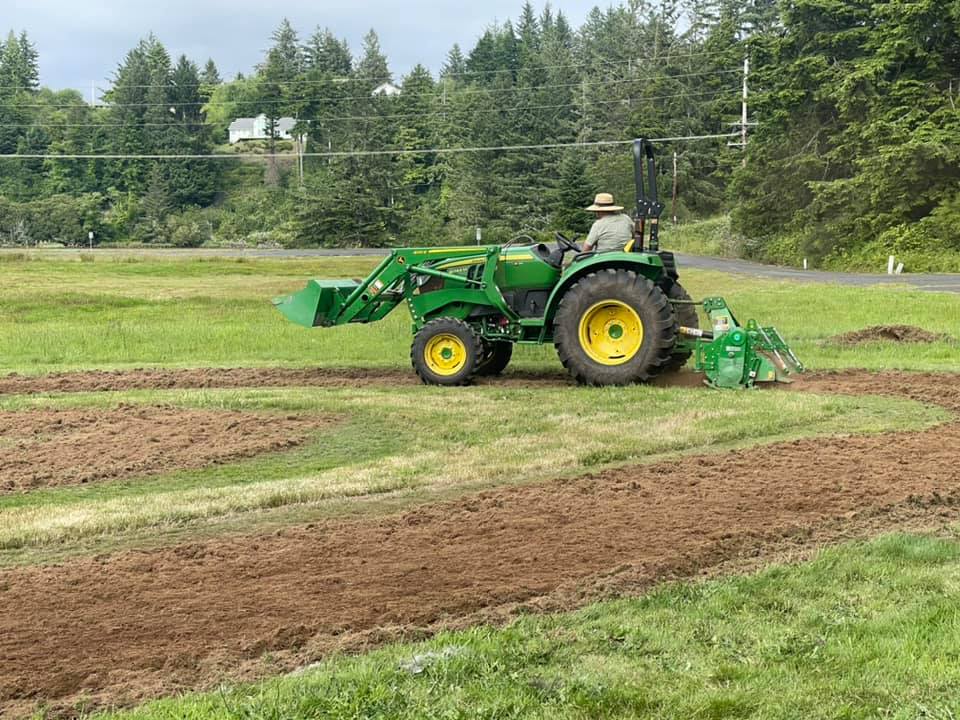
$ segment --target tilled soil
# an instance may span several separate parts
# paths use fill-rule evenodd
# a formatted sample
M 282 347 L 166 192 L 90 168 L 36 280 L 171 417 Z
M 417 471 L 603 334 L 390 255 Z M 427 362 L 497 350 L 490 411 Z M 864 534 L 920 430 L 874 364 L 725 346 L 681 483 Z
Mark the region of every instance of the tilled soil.
M 0 494 L 29 491 L 41 488 L 147 476 L 174 470 L 199 468 L 295 447 L 305 442 L 314 431 L 329 421 L 315 416 L 191 409 L 173 407 L 121 406 L 115 409 L 70 409 L 0 412 Z
M 248 678 L 315 660 L 332 649 L 362 649 L 391 638 L 412 636 L 483 619 L 505 618 L 521 607 L 561 609 L 613 592 L 642 588 L 666 578 L 685 577 L 783 550 L 897 527 L 906 522 L 932 525 L 940 515 L 956 518 L 960 484 L 960 422 L 923 432 L 805 440 L 605 472 L 583 478 L 489 491 L 376 519 L 330 521 L 271 535 L 213 540 L 170 548 L 71 561 L 58 567 L 30 567 L 0 571 L 0 713 L 26 713 L 40 701 L 63 707 L 83 696 L 97 703 L 131 703 L 150 696 L 208 686 L 226 678 Z M 800 390 L 903 395 L 960 410 L 957 376 L 840 373 L 805 380 Z M 271 666 L 260 663 L 269 650 Z
M 148 389 L 187 389 L 273 387 L 331 387 L 408 386 L 422 384 L 413 370 L 381 370 L 326 368 L 294 369 L 278 368 L 162 369 L 69 372 L 36 377 L 13 374 L 0 377 L 0 394 L 96 392 Z M 475 383 L 514 386 L 525 386 L 541 384 L 568 384 L 573 382 L 559 370 L 554 373 L 534 373 L 512 372 L 503 378 L 477 378 Z
M 948 335 L 931 332 L 915 326 L 905 325 L 885 325 L 883 326 L 874 326 L 832 337 L 825 343 L 844 346 L 854 346 L 877 341 L 889 341 L 901 343 L 933 343 L 952 340 Z

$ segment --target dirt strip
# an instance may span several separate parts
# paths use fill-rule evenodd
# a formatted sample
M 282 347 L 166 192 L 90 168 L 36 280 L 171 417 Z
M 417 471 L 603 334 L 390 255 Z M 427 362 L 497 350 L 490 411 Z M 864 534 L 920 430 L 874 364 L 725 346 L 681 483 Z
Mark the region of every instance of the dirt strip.
M 331 421 L 325 417 L 261 412 L 216 411 L 184 408 L 123 405 L 113 409 L 81 409 L 31 410 L 0 413 L 0 494 L 23 492 L 42 488 L 147 476 L 175 470 L 194 469 L 292 448 L 304 443 L 312 433 Z
M 327 522 L 265 536 L 233 538 L 69 562 L 61 566 L 9 569 L 0 574 L 0 715 L 25 715 L 42 702 L 63 709 L 82 697 L 95 704 L 129 704 L 148 697 L 210 686 L 226 678 L 248 678 L 313 661 L 333 649 L 362 649 L 387 639 L 413 636 L 486 618 L 505 617 L 520 607 L 568 608 L 613 591 L 644 587 L 667 578 L 691 576 L 718 565 L 765 554 L 787 542 L 810 546 L 862 524 L 866 533 L 896 527 L 903 517 L 954 515 L 960 489 L 960 423 L 923 432 L 797 441 L 761 448 L 605 472 L 580 479 L 489 491 L 379 519 Z M 903 395 L 960 409 L 957 376 L 845 373 L 805 380 L 806 390 Z
M 413 386 L 422 384 L 415 373 L 408 369 L 382 370 L 325 368 L 294 369 L 282 368 L 206 368 L 179 370 L 157 369 L 110 371 L 90 371 L 61 373 L 34 377 L 15 374 L 0 377 L 0 394 L 96 392 L 133 390 L 283 387 L 353 387 L 376 386 Z M 478 378 L 476 383 L 515 386 L 572 384 L 569 376 L 558 370 L 551 373 L 535 373 L 511 372 L 503 378 Z

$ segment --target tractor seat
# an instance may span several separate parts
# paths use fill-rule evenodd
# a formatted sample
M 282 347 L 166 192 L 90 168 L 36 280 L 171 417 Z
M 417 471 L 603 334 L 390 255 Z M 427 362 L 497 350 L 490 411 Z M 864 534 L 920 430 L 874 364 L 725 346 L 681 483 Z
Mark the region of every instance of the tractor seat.
M 558 269 L 562 269 L 563 257 L 563 252 L 558 249 L 551 250 L 545 243 L 539 243 L 531 248 L 532 254 L 550 266 Z

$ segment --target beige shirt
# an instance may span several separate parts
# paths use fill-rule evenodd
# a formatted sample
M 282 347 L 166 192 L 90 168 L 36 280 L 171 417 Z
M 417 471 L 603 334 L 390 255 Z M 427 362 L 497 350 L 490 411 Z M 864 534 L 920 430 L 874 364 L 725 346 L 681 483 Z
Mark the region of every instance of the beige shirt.
M 584 249 L 590 249 L 602 252 L 621 250 L 634 238 L 634 222 L 627 214 L 619 213 L 612 215 L 607 215 L 600 218 L 594 223 L 587 238 Z

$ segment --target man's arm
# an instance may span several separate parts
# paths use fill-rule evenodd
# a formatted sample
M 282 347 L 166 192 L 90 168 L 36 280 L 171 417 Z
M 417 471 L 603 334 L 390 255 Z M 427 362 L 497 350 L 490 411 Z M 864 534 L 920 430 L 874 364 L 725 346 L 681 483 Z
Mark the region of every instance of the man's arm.
M 599 223 L 594 223 L 582 248 L 584 253 L 592 252 L 595 248 L 599 234 Z

